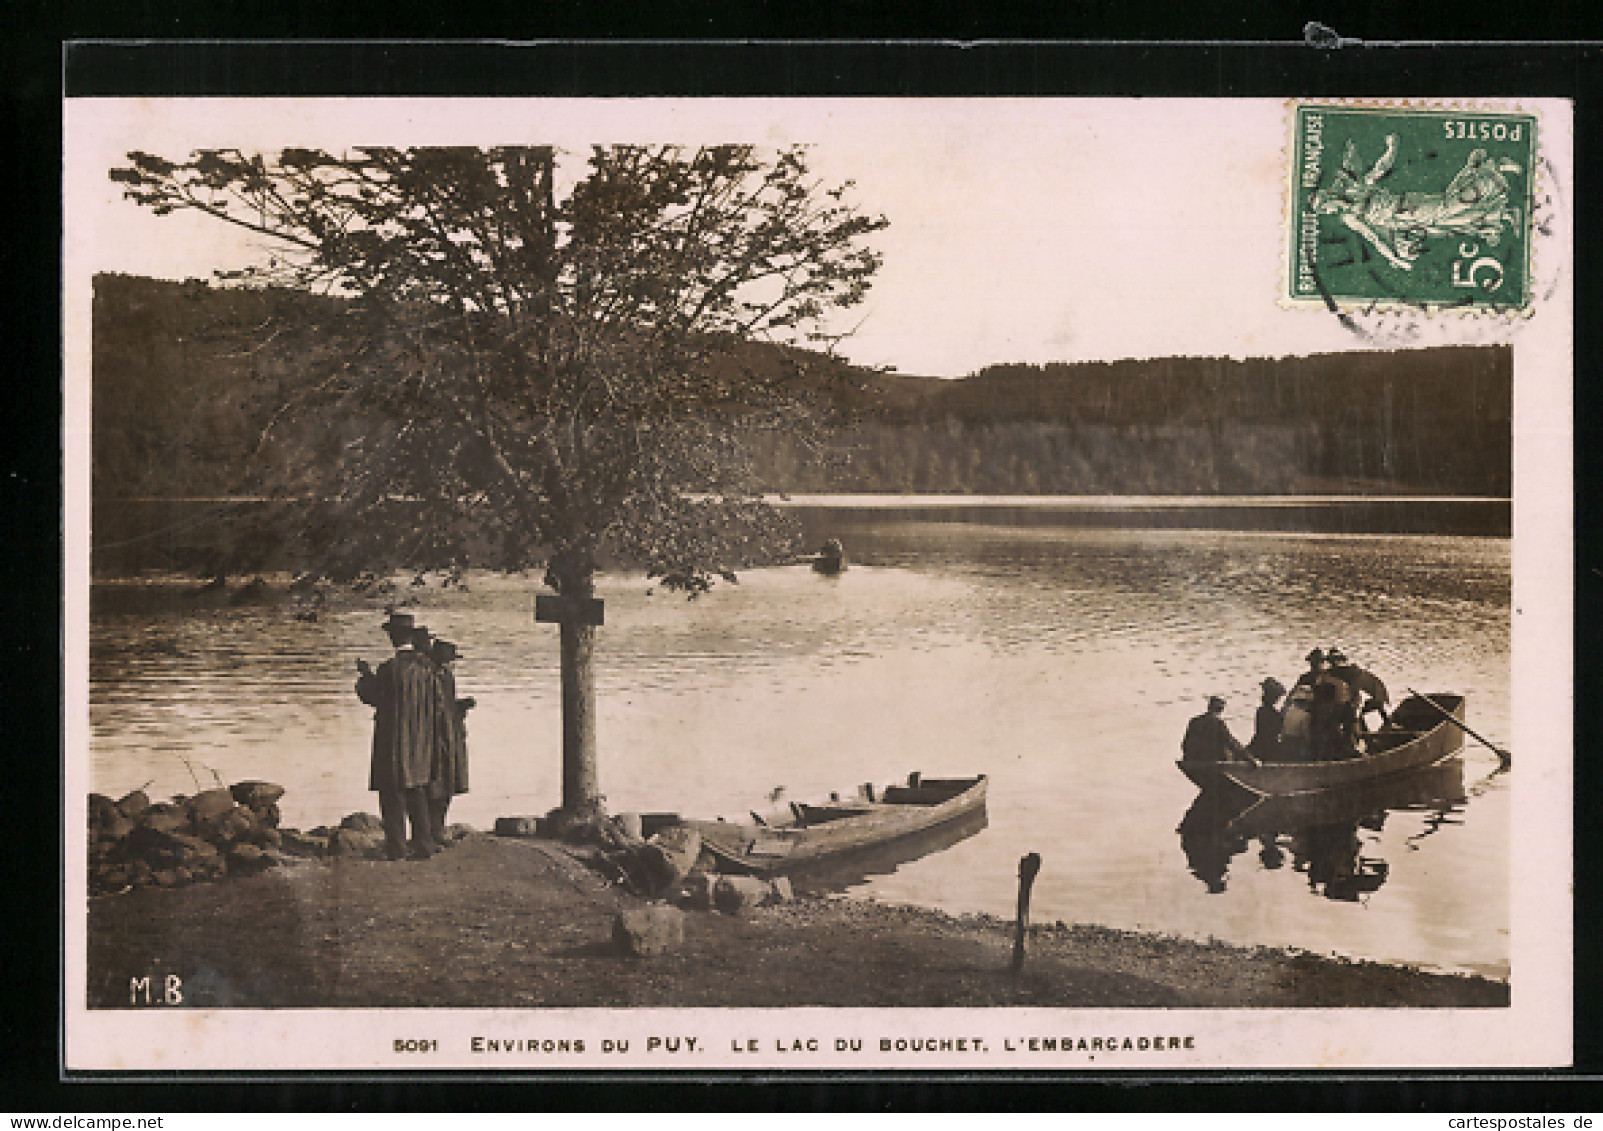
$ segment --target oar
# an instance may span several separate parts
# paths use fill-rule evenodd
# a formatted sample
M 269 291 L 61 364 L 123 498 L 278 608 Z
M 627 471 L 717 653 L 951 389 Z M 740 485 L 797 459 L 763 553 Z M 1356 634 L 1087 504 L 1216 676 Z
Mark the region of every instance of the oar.
M 1410 693 L 1433 708 L 1445 718 L 1497 755 L 1502 766 L 1507 769 L 1511 763 L 1511 753 L 1495 746 L 1429 697 L 1410 687 Z

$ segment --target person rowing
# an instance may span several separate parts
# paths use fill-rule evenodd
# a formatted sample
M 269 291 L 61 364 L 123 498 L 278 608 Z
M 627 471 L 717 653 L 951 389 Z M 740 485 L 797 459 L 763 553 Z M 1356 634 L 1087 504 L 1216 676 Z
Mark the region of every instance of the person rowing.
M 1233 736 L 1223 718 L 1225 700 L 1218 696 L 1209 696 L 1206 712 L 1190 719 L 1182 744 L 1182 761 L 1194 764 L 1206 764 L 1237 761 L 1243 761 L 1256 765 L 1257 761 Z
M 818 553 L 812 560 L 812 567 L 816 572 L 827 575 L 837 575 L 846 568 L 846 558 L 842 541 L 837 538 L 830 538 L 824 544 Z

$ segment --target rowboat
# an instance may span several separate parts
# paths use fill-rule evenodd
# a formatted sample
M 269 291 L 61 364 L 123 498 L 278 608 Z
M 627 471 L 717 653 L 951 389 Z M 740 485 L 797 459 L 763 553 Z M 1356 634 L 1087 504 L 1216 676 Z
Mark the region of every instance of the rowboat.
M 1313 827 L 1360 823 L 1375 814 L 1399 811 L 1448 811 L 1464 805 L 1467 800 L 1462 759 L 1450 757 L 1438 765 L 1328 790 L 1284 796 L 1248 797 L 1245 808 L 1231 816 L 1226 831 L 1239 836 L 1252 837 L 1295 834 Z
M 1368 735 L 1365 754 L 1335 761 L 1285 761 L 1265 760 L 1256 765 L 1246 762 L 1178 763 L 1182 772 L 1202 789 L 1214 789 L 1233 786 L 1261 796 L 1291 796 L 1350 786 L 1434 765 L 1460 752 L 1463 745 L 1464 696 L 1440 692 L 1426 696 L 1414 695 L 1400 702 L 1383 728 Z
M 909 863 L 944 851 L 984 831 L 988 826 L 988 812 L 983 806 L 934 827 L 862 848 L 832 854 L 788 868 L 783 873 L 792 879 L 795 891 L 842 891 L 861 885 L 874 877 L 894 874 Z
M 686 821 L 700 833 L 704 853 L 711 854 L 716 869 L 762 875 L 778 875 L 830 865 L 957 822 L 969 824 L 984 812 L 988 783 L 985 775 L 968 778 L 925 778 L 915 772 L 905 785 L 888 786 L 878 793 L 866 786 L 856 797 L 817 804 L 792 804 L 786 819 L 756 822 Z

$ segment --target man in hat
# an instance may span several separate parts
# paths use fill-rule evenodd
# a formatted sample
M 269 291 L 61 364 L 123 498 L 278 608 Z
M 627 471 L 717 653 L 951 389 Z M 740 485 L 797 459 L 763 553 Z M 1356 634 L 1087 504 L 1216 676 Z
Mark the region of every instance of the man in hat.
M 438 704 L 437 680 L 430 661 L 416 646 L 418 639 L 427 640 L 427 630 L 415 625 L 411 614 L 391 611 L 383 627 L 395 648 L 395 654 L 373 671 L 363 659 L 356 662 L 360 674 L 355 693 L 375 710 L 369 788 L 378 793 L 388 857 L 398 860 L 408 854 L 407 825 L 411 826 L 410 853 L 414 859 L 424 859 L 439 851 L 429 819 L 426 791 L 432 778 Z
M 1256 713 L 1254 734 L 1248 745 L 1248 751 L 1259 761 L 1284 761 L 1279 755 L 1279 741 L 1284 722 L 1282 713 L 1278 706 L 1279 701 L 1285 693 L 1285 687 L 1272 676 L 1262 681 L 1262 701 Z
M 1343 760 L 1357 756 L 1358 752 L 1355 742 L 1357 715 L 1354 705 L 1355 697 L 1351 686 L 1333 670 L 1324 670 L 1313 683 L 1313 699 L 1310 709 L 1311 757 L 1316 761 Z M 1340 650 L 1332 648 L 1325 653 L 1326 660 L 1341 656 Z
M 1191 719 L 1182 742 L 1183 761 L 1194 763 L 1214 763 L 1236 760 L 1255 761 L 1232 735 L 1222 717 L 1226 701 L 1218 696 L 1210 696 L 1206 712 Z
M 465 715 L 477 702 L 472 697 L 458 698 L 451 664 L 460 654 L 453 642 L 437 637 L 432 644 L 429 654 L 436 671 L 439 706 L 433 780 L 429 792 L 430 824 L 439 843 L 449 846 L 452 840 L 447 832 L 446 816 L 452 797 L 468 791 L 468 768 L 465 740 Z
M 1371 712 L 1380 713 L 1383 725 L 1388 719 L 1389 692 L 1383 682 L 1372 673 L 1350 662 L 1338 647 L 1326 652 L 1331 666 L 1330 674 L 1343 681 L 1351 691 L 1353 700 L 1357 701 L 1359 696 L 1365 696 L 1361 706 L 1357 710 L 1357 725 L 1360 730 L 1365 729 L 1364 718 Z
M 1309 667 L 1308 671 L 1301 674 L 1294 685 L 1294 689 L 1305 686 L 1311 687 L 1323 673 L 1326 659 L 1325 653 L 1320 648 L 1314 648 L 1306 657 Z

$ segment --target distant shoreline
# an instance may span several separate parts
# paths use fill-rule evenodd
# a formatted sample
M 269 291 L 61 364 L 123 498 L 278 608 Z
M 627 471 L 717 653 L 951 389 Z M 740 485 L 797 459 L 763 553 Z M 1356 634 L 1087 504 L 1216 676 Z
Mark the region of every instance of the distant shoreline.
M 1412 535 L 1511 538 L 1513 510 L 1511 499 L 1492 496 L 1351 494 L 1241 495 L 1026 495 L 843 493 L 770 493 L 763 500 L 799 521 L 806 544 L 834 537 L 848 538 L 847 551 L 855 557 L 854 541 L 888 521 L 1055 528 L 1204 531 L 1319 536 Z M 115 576 L 164 568 L 205 576 L 214 570 L 216 554 L 234 542 L 236 524 L 256 514 L 306 501 L 223 496 L 97 499 L 93 506 L 91 558 L 96 576 Z M 283 553 L 270 554 L 252 573 L 275 569 L 296 571 L 306 568 L 286 546 Z
M 1512 498 L 1490 496 L 1349 494 L 1302 495 L 1006 495 L 845 493 L 837 494 L 765 494 L 764 502 L 781 507 L 851 507 L 867 509 L 887 507 L 1026 507 L 1106 509 L 1313 506 L 1363 504 L 1512 504 Z

